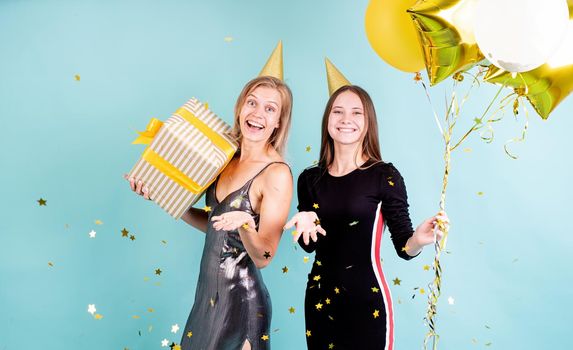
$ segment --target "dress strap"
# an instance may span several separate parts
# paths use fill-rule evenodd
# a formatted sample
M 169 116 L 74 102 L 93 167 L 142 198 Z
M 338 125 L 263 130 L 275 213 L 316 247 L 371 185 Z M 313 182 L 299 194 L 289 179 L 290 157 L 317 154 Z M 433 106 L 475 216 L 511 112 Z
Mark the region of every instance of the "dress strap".
M 269 163 L 264 167 L 254 176 L 246 183 L 250 185 L 248 186 L 249 188 L 251 183 L 252 183 L 254 179 L 260 175 L 263 171 L 267 169 L 270 165 L 278 163 L 287 165 L 288 169 L 289 167 L 289 171 L 291 170 L 289 165 L 287 163 L 278 161 L 274 161 Z

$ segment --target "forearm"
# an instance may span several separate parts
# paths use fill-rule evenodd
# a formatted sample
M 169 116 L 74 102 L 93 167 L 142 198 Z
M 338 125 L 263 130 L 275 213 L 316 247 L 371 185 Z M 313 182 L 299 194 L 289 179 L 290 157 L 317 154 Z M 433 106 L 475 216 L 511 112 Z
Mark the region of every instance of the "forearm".
M 421 253 L 423 246 L 418 241 L 416 237 L 416 235 L 412 235 L 408 240 L 404 248 L 406 252 L 410 257 L 414 257 Z
M 207 232 L 208 217 L 208 213 L 201 209 L 194 208 L 190 208 L 189 210 L 185 212 L 181 218 L 184 221 L 188 224 L 192 226 L 205 233 Z
M 243 226 L 238 229 L 242 242 L 250 257 L 258 268 L 263 268 L 268 265 L 274 256 L 277 244 L 273 242 L 273 240 L 266 238 L 249 225 L 247 229 Z

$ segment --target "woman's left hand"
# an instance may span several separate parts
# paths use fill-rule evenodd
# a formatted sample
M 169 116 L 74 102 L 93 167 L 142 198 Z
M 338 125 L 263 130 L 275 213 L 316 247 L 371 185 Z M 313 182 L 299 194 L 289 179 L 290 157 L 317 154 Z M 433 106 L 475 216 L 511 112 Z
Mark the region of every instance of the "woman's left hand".
M 213 227 L 217 230 L 231 231 L 239 228 L 245 225 L 255 230 L 256 226 L 253 217 L 249 214 L 243 211 L 230 211 L 222 214 L 218 216 L 213 216 L 210 220 L 214 222 Z
M 413 234 L 412 238 L 417 245 L 421 248 L 426 245 L 432 244 L 442 239 L 444 233 L 443 230 L 449 230 L 450 221 L 447 215 L 444 211 L 440 211 L 439 213 L 434 216 L 427 219 L 418 226 Z

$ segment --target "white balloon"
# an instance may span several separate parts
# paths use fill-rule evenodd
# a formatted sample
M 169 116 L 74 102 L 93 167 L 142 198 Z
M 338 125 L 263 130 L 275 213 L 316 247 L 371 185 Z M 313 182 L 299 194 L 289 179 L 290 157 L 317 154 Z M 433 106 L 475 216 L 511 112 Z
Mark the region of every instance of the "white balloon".
M 511 72 L 523 72 L 531 70 L 545 63 L 561 44 L 566 35 L 569 17 L 569 12 L 566 0 L 480 0 L 476 8 L 475 27 L 476 41 L 481 51 L 490 62 L 498 67 Z

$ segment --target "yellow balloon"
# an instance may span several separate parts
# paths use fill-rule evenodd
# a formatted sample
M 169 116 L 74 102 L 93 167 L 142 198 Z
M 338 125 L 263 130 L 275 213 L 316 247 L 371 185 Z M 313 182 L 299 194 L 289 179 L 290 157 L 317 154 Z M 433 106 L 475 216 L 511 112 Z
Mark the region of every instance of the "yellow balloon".
M 491 65 L 484 79 L 486 82 L 501 84 L 515 89 L 518 94 L 526 96 L 536 111 L 543 119 L 547 119 L 549 115 L 557 106 L 562 101 L 573 91 L 573 0 L 568 0 L 570 15 L 568 31 L 565 39 L 559 48 L 545 64 L 533 70 L 521 73 L 513 74 L 504 70 Z
M 378 55 L 387 63 L 400 70 L 408 72 L 416 72 L 424 67 L 424 62 L 420 46 L 412 20 L 406 11 L 410 7 L 417 2 L 415 0 L 371 0 L 367 8 L 365 18 L 365 28 L 367 37 L 371 46 Z
M 450 76 L 458 72 L 467 70 L 485 58 L 477 46 L 473 30 L 473 17 L 478 0 L 421 0 L 408 10 L 414 21 L 421 43 L 426 67 L 431 85 L 435 85 Z

